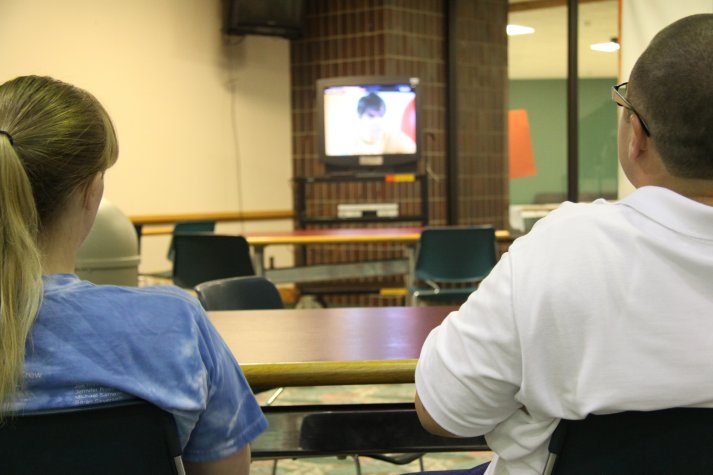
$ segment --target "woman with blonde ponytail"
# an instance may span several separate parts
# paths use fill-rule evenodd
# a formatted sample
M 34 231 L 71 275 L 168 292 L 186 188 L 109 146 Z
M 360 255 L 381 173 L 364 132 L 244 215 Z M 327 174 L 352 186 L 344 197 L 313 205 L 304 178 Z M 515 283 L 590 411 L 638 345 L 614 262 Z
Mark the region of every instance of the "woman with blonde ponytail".
M 144 399 L 173 413 L 176 420 L 188 474 L 248 474 L 250 459 L 249 442 L 265 429 L 267 424 L 235 359 L 206 317 L 197 300 L 178 288 L 167 286 L 136 288 L 96 285 L 81 280 L 73 273 L 77 252 L 92 227 L 104 190 L 104 173 L 117 160 L 118 148 L 113 124 L 103 106 L 89 92 L 48 77 L 22 76 L 0 85 L 0 354 L 0 420 L 10 412 L 29 412 L 136 398 Z

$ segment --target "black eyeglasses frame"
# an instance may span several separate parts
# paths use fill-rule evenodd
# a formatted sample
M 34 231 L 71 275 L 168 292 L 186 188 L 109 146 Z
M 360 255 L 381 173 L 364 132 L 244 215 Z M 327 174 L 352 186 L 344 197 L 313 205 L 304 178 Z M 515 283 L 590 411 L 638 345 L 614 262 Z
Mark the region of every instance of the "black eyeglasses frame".
M 633 106 L 627 99 L 624 94 L 619 91 L 620 87 L 626 89 L 628 82 L 623 82 L 623 83 L 616 85 L 612 87 L 612 100 L 619 106 L 628 109 L 636 115 L 639 120 L 646 135 L 650 137 L 651 136 L 650 131 L 645 121 L 642 117 L 636 110 Z

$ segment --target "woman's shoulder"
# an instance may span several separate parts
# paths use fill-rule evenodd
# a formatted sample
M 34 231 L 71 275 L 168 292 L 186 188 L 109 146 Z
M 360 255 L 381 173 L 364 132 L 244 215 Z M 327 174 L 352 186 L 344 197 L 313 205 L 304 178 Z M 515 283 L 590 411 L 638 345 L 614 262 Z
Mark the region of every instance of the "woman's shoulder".
M 138 299 L 155 299 L 163 301 L 187 304 L 192 306 L 198 304 L 197 299 L 187 291 L 178 287 L 171 285 L 154 285 L 143 287 L 126 287 L 116 286 L 117 289 L 122 289 L 123 293 Z M 110 288 L 115 286 L 99 286 L 110 292 Z
M 186 302 L 192 302 L 196 300 L 189 292 L 173 285 L 153 285 L 140 287 L 106 284 L 96 284 L 87 280 L 83 280 L 74 274 L 52 274 L 43 276 L 44 294 L 50 297 L 57 295 L 83 295 L 101 294 L 107 297 L 132 298 L 139 299 L 164 298 L 170 300 L 177 299 Z
M 178 287 L 167 285 L 136 287 L 94 284 L 71 275 L 44 276 L 45 287 L 43 309 L 52 313 L 64 312 L 71 309 L 73 314 L 87 315 L 101 320 L 112 319 L 124 321 L 152 319 L 155 323 L 166 321 L 174 324 L 183 321 L 189 321 L 203 318 L 205 313 L 197 299 L 186 291 Z

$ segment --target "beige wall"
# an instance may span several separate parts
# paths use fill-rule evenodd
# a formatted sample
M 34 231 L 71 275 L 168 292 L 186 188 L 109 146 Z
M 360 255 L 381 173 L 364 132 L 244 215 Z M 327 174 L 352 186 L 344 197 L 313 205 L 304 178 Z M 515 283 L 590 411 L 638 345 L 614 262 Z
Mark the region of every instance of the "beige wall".
M 289 43 L 286 39 L 267 37 L 223 38 L 220 31 L 220 0 L 2 0 L 0 15 L 0 82 L 24 74 L 50 75 L 85 88 L 97 96 L 113 118 L 120 140 L 120 159 L 106 177 L 106 197 L 128 214 L 147 214 L 214 211 L 292 209 L 289 180 L 292 175 L 289 82 Z M 165 267 L 166 238 L 150 238 L 144 241 L 141 269 L 146 271 Z M 262 223 L 260 228 L 285 227 L 291 223 Z
M 620 0 L 622 4 L 621 35 L 621 69 L 620 78 L 622 82 L 628 80 L 629 74 L 637 59 L 657 32 L 669 24 L 681 18 L 692 14 L 713 12 L 713 0 Z M 619 197 L 622 198 L 635 190 L 620 168 L 619 173 Z

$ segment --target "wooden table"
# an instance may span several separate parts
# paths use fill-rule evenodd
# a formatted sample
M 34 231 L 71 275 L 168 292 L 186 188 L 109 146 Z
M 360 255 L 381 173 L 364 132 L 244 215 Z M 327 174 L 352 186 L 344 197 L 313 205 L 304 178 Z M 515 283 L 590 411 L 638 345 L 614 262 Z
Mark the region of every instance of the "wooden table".
M 198 221 L 232 222 L 239 221 L 260 221 L 293 219 L 295 213 L 291 210 L 265 210 L 261 211 L 215 212 L 192 213 L 139 215 L 128 216 L 136 228 L 138 235 L 157 235 L 172 234 L 174 226 L 177 222 Z
M 405 287 L 410 287 L 413 281 L 412 271 L 415 265 L 416 247 L 423 227 L 394 227 L 392 228 L 354 228 L 320 229 L 263 232 L 265 233 L 249 232 L 243 234 L 253 251 L 254 267 L 257 275 L 266 275 L 274 282 L 300 282 L 353 277 L 367 277 L 376 275 L 403 274 L 407 276 Z M 315 245 L 338 244 L 374 244 L 377 243 L 402 243 L 405 247 L 405 259 L 385 261 L 377 263 L 360 263 L 325 266 L 309 266 L 314 268 L 275 269 L 265 270 L 264 259 L 264 249 L 271 245 Z M 496 230 L 496 239 L 501 242 L 510 241 L 512 238 L 508 230 Z
M 271 245 L 308 245 L 349 244 L 400 243 L 412 246 L 417 242 L 420 236 L 421 228 L 415 227 L 397 227 L 393 228 L 351 228 L 329 229 L 291 230 L 259 233 L 255 232 L 248 232 L 243 234 L 253 251 L 255 270 L 257 275 L 264 275 L 264 249 Z M 278 276 L 277 280 L 282 280 Z
M 374 307 L 231 311 L 208 311 L 209 317 L 239 362 L 251 386 L 260 388 L 273 387 L 353 384 L 413 383 L 416 363 L 423 343 L 428 333 L 442 321 L 456 306 L 428 306 L 424 307 Z
M 429 333 L 455 306 L 432 307 L 381 307 L 227 311 L 208 311 L 209 317 L 238 360 L 250 385 L 256 390 L 290 386 L 409 383 L 414 382 L 415 368 L 422 344 Z M 276 405 L 262 407 L 270 427 L 252 443 L 252 459 L 292 458 L 337 455 L 440 452 L 489 450 L 483 437 L 460 438 L 444 438 L 427 433 L 420 425 L 413 403 L 359 403 L 355 404 Z

